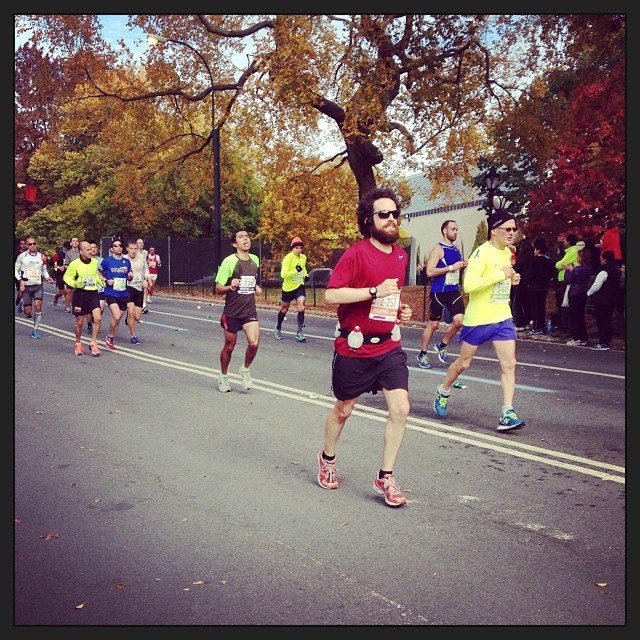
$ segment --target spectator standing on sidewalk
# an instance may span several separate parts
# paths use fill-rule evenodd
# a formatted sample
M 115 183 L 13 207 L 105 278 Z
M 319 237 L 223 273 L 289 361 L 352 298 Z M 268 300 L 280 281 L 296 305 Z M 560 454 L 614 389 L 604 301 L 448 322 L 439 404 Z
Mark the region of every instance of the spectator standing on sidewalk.
M 619 300 L 621 273 L 620 267 L 616 264 L 614 251 L 607 250 L 601 253 L 601 266 L 592 285 L 587 292 L 587 296 L 591 298 L 595 308 L 594 312 L 598 329 L 599 341 L 592 349 L 598 351 L 610 350 L 612 341 L 612 319 L 613 311 Z
M 585 311 L 587 300 L 587 291 L 589 287 L 589 281 L 593 272 L 591 265 L 591 254 L 586 247 L 578 250 L 578 264 L 565 272 L 565 280 L 569 286 L 568 293 L 569 326 L 573 338 L 565 344 L 572 346 L 588 346 L 588 340 Z
M 565 271 L 571 267 L 577 265 L 577 256 L 578 248 L 576 245 L 578 241 L 578 236 L 574 233 L 567 233 L 563 240 L 564 252 L 561 258 L 556 262 L 555 266 L 557 270 L 557 284 L 555 287 L 555 294 L 556 310 L 558 321 L 559 337 L 564 338 L 570 337 L 568 319 L 568 308 L 562 305 L 566 289 L 565 276 Z
M 546 301 L 555 276 L 557 272 L 553 260 L 547 255 L 548 247 L 544 238 L 537 238 L 534 242 L 534 257 L 521 275 L 520 288 L 524 282 L 529 294 L 530 309 L 533 325 L 531 330 L 527 332 L 527 336 L 541 335 L 544 333 L 546 314 Z
M 358 225 L 364 239 L 348 248 L 332 272 L 325 294 L 325 303 L 338 306 L 339 334 L 335 339 L 332 366 L 332 389 L 337 401 L 325 420 L 324 447 L 316 455 L 319 468 L 317 479 L 323 489 L 337 489 L 339 485 L 336 468 L 336 447 L 345 423 L 352 413 L 360 394 L 382 392 L 389 410 L 384 430 L 381 466 L 374 479 L 373 488 L 392 508 L 406 504 L 406 498 L 395 480 L 394 467 L 403 439 L 410 407 L 408 388 L 407 356 L 401 346 L 399 323 L 411 320 L 411 308 L 400 300 L 407 264 L 407 253 L 398 246 L 400 213 L 397 196 L 389 188 L 375 188 L 360 199 L 357 209 Z
M 622 264 L 622 260 L 621 243 L 618 226 L 615 220 L 608 220 L 605 225 L 605 231 L 600 242 L 595 245 L 603 253 L 608 250 L 613 251 L 615 264 L 619 266 Z
M 516 272 L 520 273 L 521 277 L 520 285 L 512 288 L 512 311 L 516 327 L 516 331 L 524 331 L 529 329 L 532 316 L 530 306 L 530 299 L 527 280 L 522 278 L 523 274 L 528 270 L 532 263 L 534 256 L 534 249 L 530 242 L 523 238 L 516 247 L 516 259 L 513 266 Z

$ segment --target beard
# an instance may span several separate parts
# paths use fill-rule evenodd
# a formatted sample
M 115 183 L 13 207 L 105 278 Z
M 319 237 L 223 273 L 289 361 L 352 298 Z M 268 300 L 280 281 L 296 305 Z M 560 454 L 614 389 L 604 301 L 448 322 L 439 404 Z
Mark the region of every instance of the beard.
M 374 223 L 370 229 L 371 236 L 383 244 L 390 245 L 398 241 L 399 235 L 399 227 L 397 226 L 387 228 L 387 227 L 381 229 L 376 227 Z

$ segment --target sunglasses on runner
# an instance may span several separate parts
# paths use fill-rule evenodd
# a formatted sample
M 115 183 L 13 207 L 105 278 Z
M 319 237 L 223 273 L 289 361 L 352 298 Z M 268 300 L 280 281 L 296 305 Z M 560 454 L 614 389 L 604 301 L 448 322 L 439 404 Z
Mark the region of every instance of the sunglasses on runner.
M 374 211 L 374 214 L 376 214 L 382 219 L 388 219 L 390 215 L 394 215 L 393 216 L 396 221 L 398 219 L 400 215 L 400 211 L 396 209 L 397 210 L 386 210 Z

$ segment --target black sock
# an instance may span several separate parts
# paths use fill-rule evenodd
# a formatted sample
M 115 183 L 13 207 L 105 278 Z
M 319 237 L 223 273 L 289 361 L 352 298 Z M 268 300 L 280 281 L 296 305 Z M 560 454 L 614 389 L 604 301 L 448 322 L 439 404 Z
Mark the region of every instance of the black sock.
M 446 348 L 449 345 L 445 344 L 442 340 L 439 345 L 439 348 L 442 349 Z
M 327 456 L 327 455 L 323 449 L 322 454 L 322 458 L 328 461 L 332 461 L 335 460 L 335 454 L 332 456 Z
M 421 350 L 420 353 L 420 355 L 426 355 L 427 353 L 427 351 Z
M 389 475 L 393 475 L 393 472 L 391 471 L 386 471 L 381 469 L 380 468 L 378 477 L 381 481 L 385 476 Z
M 304 311 L 302 312 L 298 312 L 297 315 L 297 323 L 298 333 L 300 333 L 304 324 L 304 315 L 305 315 Z
M 286 314 L 280 311 L 279 313 L 278 311 L 277 324 L 277 329 L 281 331 L 282 325 L 282 324 L 286 315 Z

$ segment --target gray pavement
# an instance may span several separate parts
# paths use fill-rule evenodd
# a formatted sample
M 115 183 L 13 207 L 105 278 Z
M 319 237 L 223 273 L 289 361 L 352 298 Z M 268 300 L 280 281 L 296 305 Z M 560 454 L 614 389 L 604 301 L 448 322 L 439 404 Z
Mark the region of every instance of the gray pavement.
M 323 443 L 324 418 L 332 402 L 329 382 L 333 321 L 331 317 L 308 316 L 306 345 L 296 344 L 291 326 L 285 323 L 285 341 L 273 340 L 276 308 L 263 310 L 261 348 L 252 369 L 255 383 L 251 392 L 241 389 L 237 372 L 245 345 L 241 336 L 231 364 L 232 393 L 219 394 L 216 382 L 222 338 L 219 306 L 159 297 L 139 329 L 140 347 L 129 345 L 121 328 L 115 353 L 102 348 L 101 358 L 73 356 L 72 318 L 47 303 L 39 342 L 31 338 L 27 321 L 15 319 L 15 626 L 300 625 L 574 625 L 619 627 L 625 625 L 625 353 L 600 353 L 558 345 L 518 344 L 518 406 L 529 426 L 509 436 L 496 434 L 497 366 L 491 351 L 481 352 L 444 420 L 436 419 L 430 405 L 443 365 L 424 372 L 413 366 L 421 329 L 406 328 L 402 337 L 409 355 L 412 413 L 395 473 L 410 502 L 401 509 L 388 508 L 371 487 L 381 456 L 384 404 L 379 396 L 366 396 L 346 426 L 338 448 L 339 490 L 327 491 L 317 485 L 315 455 Z

